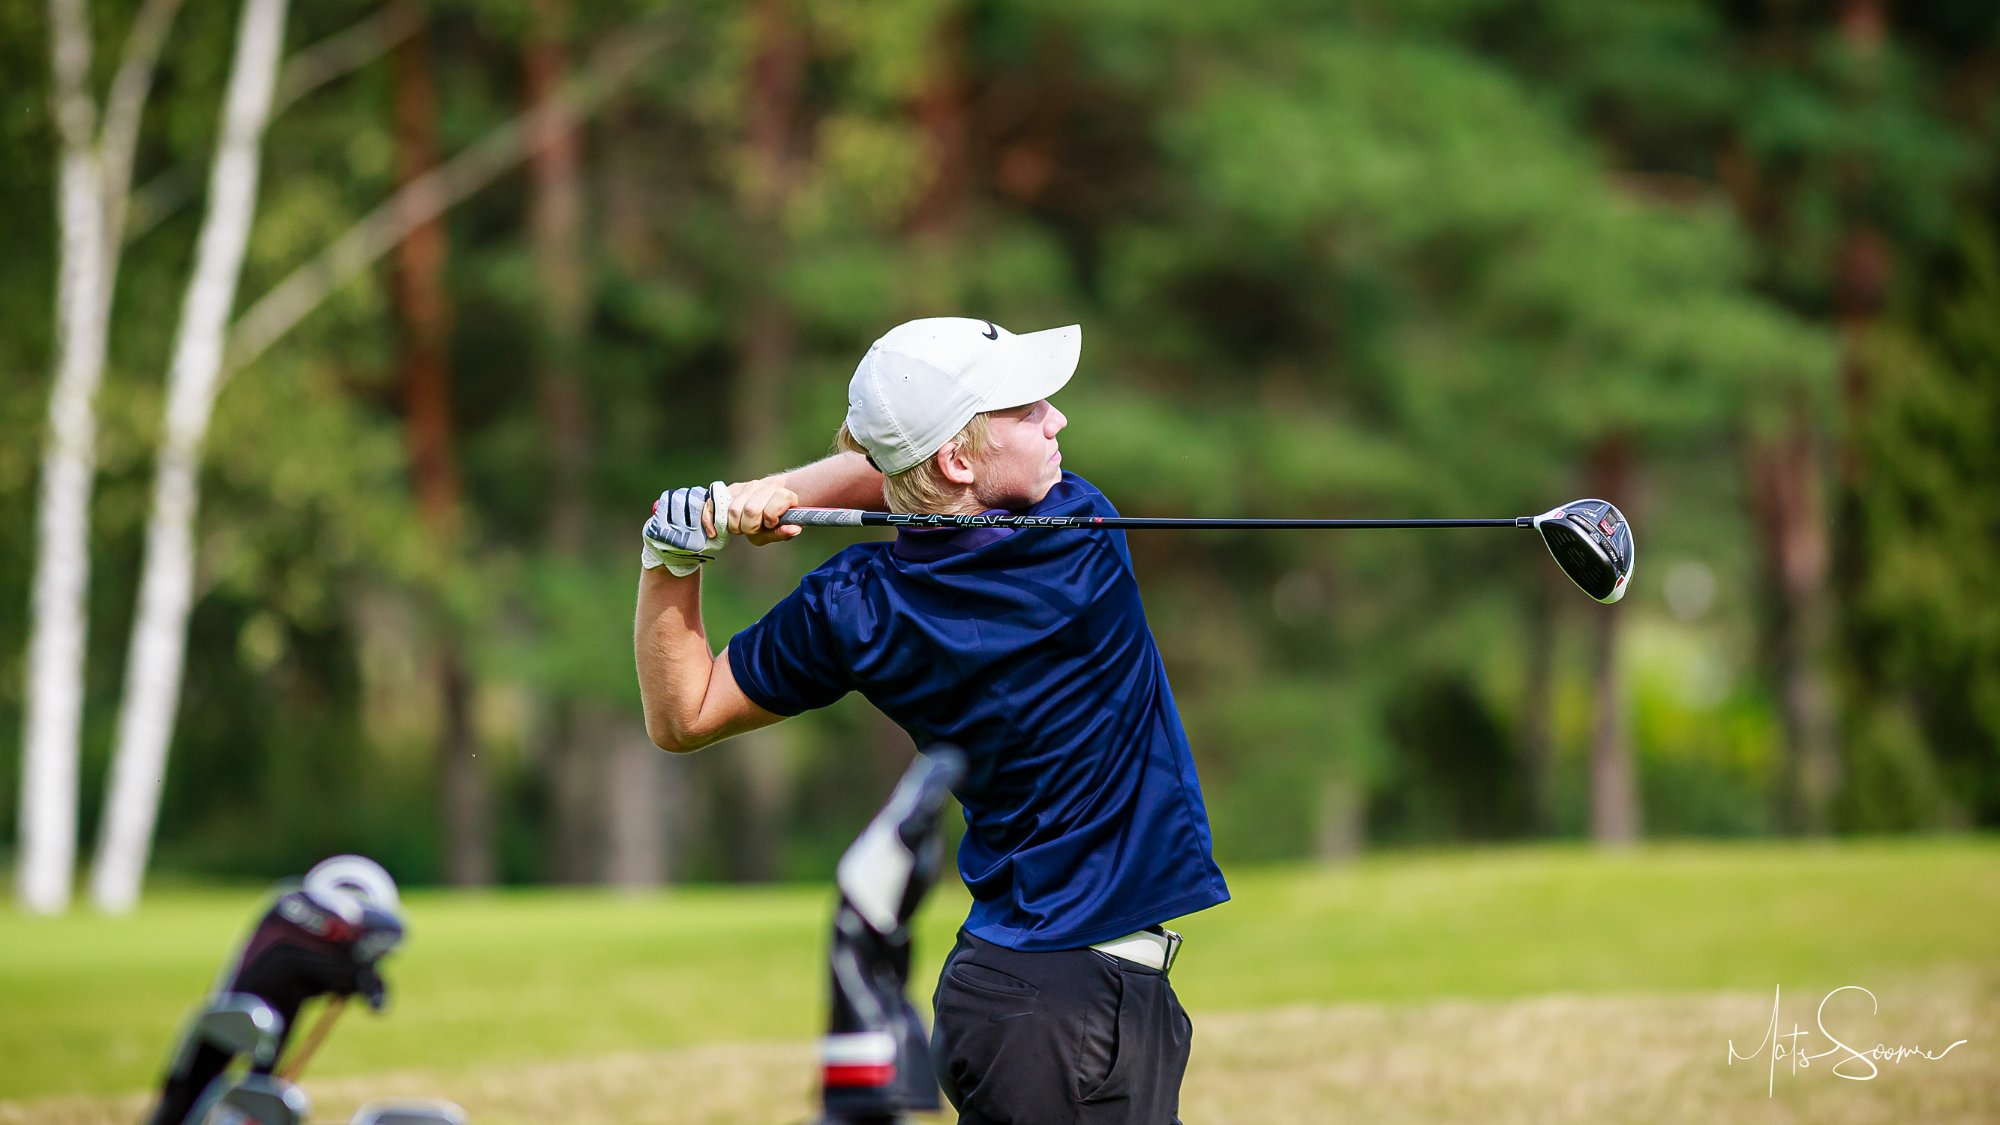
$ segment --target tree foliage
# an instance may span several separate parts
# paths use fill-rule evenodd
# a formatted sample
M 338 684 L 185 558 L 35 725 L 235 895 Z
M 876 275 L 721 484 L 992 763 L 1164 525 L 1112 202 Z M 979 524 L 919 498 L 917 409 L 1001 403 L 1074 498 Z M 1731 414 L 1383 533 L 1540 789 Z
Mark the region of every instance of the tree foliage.
M 826 451 L 853 364 L 872 338 L 907 317 L 967 312 L 1022 330 L 1081 321 L 1085 367 L 1064 395 L 1066 460 L 1134 514 L 1522 515 L 1595 489 L 1617 457 L 1643 555 L 1617 640 L 1647 824 L 1666 834 L 1775 829 L 1787 746 L 1747 461 L 1764 442 L 1804 426 L 1833 544 L 1830 641 L 1813 659 L 1838 688 L 1842 828 L 1929 827 L 2000 819 L 2000 630 L 1991 608 L 2000 304 L 1995 233 L 2000 17 L 1978 2 L 1884 7 L 1878 28 L 1841 21 L 1874 5 L 1468 0 L 1069 5 L 938 0 L 653 4 L 576 0 L 565 32 L 573 59 L 644 27 L 663 47 L 582 129 L 589 322 L 569 359 L 590 424 L 586 551 L 550 541 L 554 449 L 542 386 L 548 290 L 531 242 L 529 177 L 509 173 L 449 211 L 454 435 L 466 514 L 459 544 L 437 548 L 412 493 L 387 269 L 351 281 L 227 386 L 205 452 L 197 602 L 160 846 L 163 863 L 206 870 L 283 871 L 339 847 L 377 852 L 417 879 L 440 875 L 431 757 L 439 706 L 424 670 L 445 631 L 471 655 L 478 729 L 501 784 L 504 876 L 548 878 L 555 734 L 573 707 L 638 713 L 629 656 L 633 530 L 662 486 L 780 470 Z M 1413 842 L 1584 832 L 1597 608 L 1555 585 L 1532 538 L 1471 531 L 1308 538 L 1134 535 L 1132 547 L 1228 859 L 1341 853 L 1360 841 Z M 82 831 L 91 839 L 129 620 L 172 324 L 195 233 L 236 5 L 189 5 L 168 43 L 141 137 L 136 207 L 102 399 Z M 39 15 L 0 10 L 0 60 L 14 76 L 0 123 L 0 200 L 14 217 L 0 326 L 0 515 L 28 528 L 46 397 L 54 251 L 52 136 Z M 274 120 L 238 312 L 394 190 L 389 68 L 373 63 L 311 92 Z M 898 750 L 860 699 L 789 724 L 781 870 L 818 873 L 878 795 Z M 441 147 L 455 153 L 522 111 L 532 3 L 431 4 Z M 734 547 L 710 576 L 709 629 L 718 645 L 844 539 L 816 534 L 753 565 Z M 28 546 L 0 543 L 0 829 L 13 827 Z M 682 875 L 730 870 L 723 770 L 704 760 L 675 775 Z M 292 49 L 351 26 L 377 6 L 348 0 L 299 7 Z M 783 328 L 780 378 L 750 397 L 745 380 L 776 324 Z M 1535 811 L 1544 754 L 1555 816 Z M 115 25 L 137 4 L 95 5 Z

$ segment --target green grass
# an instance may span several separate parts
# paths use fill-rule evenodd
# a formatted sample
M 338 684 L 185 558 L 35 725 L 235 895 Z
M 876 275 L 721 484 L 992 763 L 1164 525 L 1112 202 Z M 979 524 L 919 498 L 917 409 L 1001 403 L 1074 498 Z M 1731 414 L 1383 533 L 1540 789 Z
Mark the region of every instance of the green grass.
M 1941 969 L 2000 967 L 2000 840 L 1978 838 L 1813 844 L 1662 845 L 1612 857 L 1564 847 L 1380 856 L 1346 868 L 1263 868 L 1230 873 L 1235 901 L 1179 925 L 1190 938 L 1175 983 L 1192 1010 L 1200 1013 L 1358 1000 L 1404 1003 L 1448 997 L 1503 998 L 1551 993 L 1673 993 L 1782 986 L 1799 995 L 1845 983 L 1885 983 Z M 828 891 L 816 888 L 682 890 L 636 897 L 569 891 L 409 895 L 410 942 L 389 964 L 393 1006 L 385 1017 L 351 1012 L 313 1067 L 321 1078 L 409 1068 L 451 1069 L 710 1043 L 809 1038 L 820 1030 Z M 114 921 L 84 914 L 49 921 L 0 912 L 0 1102 L 54 1094 L 108 1095 L 150 1086 L 176 1028 L 252 918 L 263 892 L 250 887 L 158 893 L 135 918 Z M 921 1002 L 966 902 L 956 885 L 936 895 L 923 920 L 916 994 Z
M 1189 1003 L 1220 1010 L 1305 1001 L 1406 1001 L 1453 997 L 1500 998 L 1548 993 L 1597 993 L 1831 987 L 1859 978 L 1947 967 L 2000 967 L 2000 840 L 1988 838 L 1819 844 L 1698 844 L 1654 846 L 1624 856 L 1541 848 L 1382 858 L 1348 869 L 1265 869 L 1232 877 L 1233 904 L 1184 921 L 1190 969 L 1176 984 Z

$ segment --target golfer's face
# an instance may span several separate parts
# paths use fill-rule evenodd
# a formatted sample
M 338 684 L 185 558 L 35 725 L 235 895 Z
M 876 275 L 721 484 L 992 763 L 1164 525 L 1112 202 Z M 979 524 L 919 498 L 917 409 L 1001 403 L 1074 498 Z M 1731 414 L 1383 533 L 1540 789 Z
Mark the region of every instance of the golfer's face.
M 977 492 L 982 503 L 990 507 L 1015 509 L 1029 506 L 1041 500 L 1060 478 L 1062 464 L 1056 435 L 1067 425 L 1066 416 L 1045 399 L 1025 406 L 990 413 L 989 420 L 991 444 L 978 469 Z

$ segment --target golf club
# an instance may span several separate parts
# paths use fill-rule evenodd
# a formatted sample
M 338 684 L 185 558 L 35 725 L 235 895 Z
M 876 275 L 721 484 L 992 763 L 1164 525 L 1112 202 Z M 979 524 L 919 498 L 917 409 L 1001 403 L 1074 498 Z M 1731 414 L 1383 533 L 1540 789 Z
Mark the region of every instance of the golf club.
M 250 1073 L 227 1085 L 220 1083 L 208 1093 L 188 1120 L 201 1125 L 303 1125 L 311 1114 L 311 1101 L 303 1090 L 289 1080 L 269 1074 Z
M 443 1101 L 424 1101 L 420 1102 L 383 1102 L 366 1104 L 358 1110 L 348 1125 L 466 1125 L 467 1119 L 463 1110 L 454 1103 Z
M 248 1055 L 254 1064 L 268 1064 L 274 1059 L 283 1030 L 283 1019 L 259 997 L 244 994 L 226 993 L 218 996 L 196 1018 L 183 1047 L 184 1056 L 204 1041 L 232 1057 Z
M 793 508 L 782 514 L 781 524 L 804 526 L 877 526 L 919 528 L 1068 528 L 1094 530 L 1310 530 L 1397 529 L 1495 527 L 1532 528 L 1540 534 L 1556 562 L 1578 587 L 1602 604 L 1616 603 L 1625 593 L 1634 562 L 1633 536 L 1626 520 L 1613 504 L 1599 499 L 1579 499 L 1534 516 L 1482 519 L 1312 519 L 1290 518 L 1188 518 L 891 513 L 829 508 Z
M 345 996 L 334 996 L 327 1001 L 310 1033 L 278 1070 L 279 1076 L 290 1081 L 296 1081 L 326 1038 L 335 1022 L 344 1010 L 346 1001 Z

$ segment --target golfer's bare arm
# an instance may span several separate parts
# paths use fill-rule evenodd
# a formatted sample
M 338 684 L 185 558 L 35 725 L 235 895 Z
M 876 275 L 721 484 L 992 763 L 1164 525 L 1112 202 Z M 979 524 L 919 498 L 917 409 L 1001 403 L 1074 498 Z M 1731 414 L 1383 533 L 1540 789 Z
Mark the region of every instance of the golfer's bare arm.
M 859 454 L 843 452 L 786 472 L 731 486 L 729 529 L 732 535 L 744 535 L 755 546 L 794 538 L 804 530 L 796 526 L 781 526 L 776 521 L 792 506 L 851 508 L 879 510 L 884 506 L 883 477 Z
M 712 654 L 700 612 L 700 572 L 676 579 L 664 567 L 642 572 L 638 591 L 634 649 L 647 733 L 657 746 L 672 752 L 690 752 L 737 734 L 773 724 L 782 718 L 751 701 L 736 683 L 726 649 Z M 858 454 L 842 453 L 768 479 L 795 493 L 800 506 L 876 508 L 882 503 L 882 478 Z
M 859 453 L 841 452 L 771 478 L 780 482 L 797 494 L 800 506 L 851 508 L 880 511 L 884 503 L 883 478 Z
M 671 752 L 692 752 L 725 738 L 777 722 L 782 717 L 763 709 L 745 696 L 733 677 L 726 650 L 712 654 L 700 613 L 700 573 L 677 579 L 663 567 L 641 573 L 634 641 L 635 656 L 647 732 L 656 745 Z

